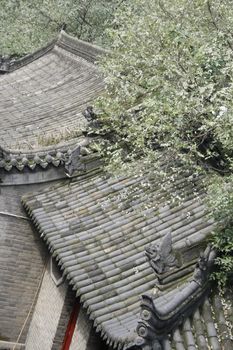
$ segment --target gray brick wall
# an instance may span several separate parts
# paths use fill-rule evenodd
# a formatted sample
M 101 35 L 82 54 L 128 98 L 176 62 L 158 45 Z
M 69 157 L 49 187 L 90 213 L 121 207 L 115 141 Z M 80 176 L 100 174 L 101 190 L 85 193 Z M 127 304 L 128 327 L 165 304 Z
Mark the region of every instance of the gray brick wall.
M 32 227 L 31 222 L 21 217 L 27 217 L 20 203 L 21 194 L 25 191 L 25 187 L 4 187 L 0 186 L 0 340 L 4 341 L 17 342 L 24 343 L 31 317 L 33 303 L 47 257 L 47 250 L 39 236 Z
M 25 350 L 25 344 L 16 343 L 10 342 L 0 341 L 0 350 Z
M 37 302 L 35 307 L 33 317 L 30 326 L 26 342 L 26 350 L 52 350 L 53 344 L 60 318 L 63 308 L 65 298 L 67 291 L 67 285 L 64 283 L 58 287 L 54 283 L 50 275 L 50 270 L 48 266 L 45 272 L 43 280 Z M 58 350 L 59 348 L 55 349 Z

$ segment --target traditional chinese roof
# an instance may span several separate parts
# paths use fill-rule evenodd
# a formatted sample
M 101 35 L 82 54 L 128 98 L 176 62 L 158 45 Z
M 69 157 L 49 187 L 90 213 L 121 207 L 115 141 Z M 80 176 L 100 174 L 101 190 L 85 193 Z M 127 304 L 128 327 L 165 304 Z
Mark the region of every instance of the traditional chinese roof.
M 42 156 L 36 155 L 42 159 L 34 162 L 43 165 L 45 157 L 52 158 L 47 161 L 56 164 L 56 156 L 50 154 L 46 146 L 55 145 L 61 145 L 65 153 L 69 148 L 69 144 L 79 144 L 84 138 L 81 132 L 85 129 L 86 120 L 81 113 L 103 89 L 103 83 L 94 63 L 105 50 L 71 37 L 62 31 L 57 40 L 40 50 L 8 65 L 4 70 L 5 74 L 0 75 L 0 118 L 1 122 L 0 139 L 0 146 L 4 149 L 8 149 L 10 154 L 17 153 L 17 159 L 22 154 L 21 159 L 13 162 L 3 161 L 0 166 L 8 170 L 16 162 L 19 170 L 25 165 L 34 166 L 31 162 L 38 151 L 44 151 Z
M 207 283 L 197 279 L 200 270 L 194 269 L 201 251 L 206 245 L 205 241 L 215 225 L 208 217 L 203 203 L 204 193 L 201 182 L 194 179 L 190 173 L 184 174 L 167 186 L 152 177 L 125 177 L 110 179 L 103 176 L 89 173 L 85 176 L 61 183 L 38 194 L 29 194 L 23 198 L 23 203 L 31 218 L 70 282 L 86 308 L 97 329 L 105 340 L 115 348 L 127 348 L 137 343 L 138 336 L 137 330 L 140 319 L 140 295 L 150 295 L 158 312 L 159 320 L 175 316 L 180 320 L 179 310 L 188 316 L 193 308 L 198 306 L 205 296 Z M 164 251 L 162 242 L 166 238 L 173 246 Z M 173 194 L 183 197 L 182 203 L 177 203 Z M 171 305 L 169 313 L 163 310 L 167 303 Z M 147 252 L 151 252 L 152 261 L 148 261 Z M 177 303 L 183 298 L 184 302 Z M 188 297 L 189 304 L 185 301 Z

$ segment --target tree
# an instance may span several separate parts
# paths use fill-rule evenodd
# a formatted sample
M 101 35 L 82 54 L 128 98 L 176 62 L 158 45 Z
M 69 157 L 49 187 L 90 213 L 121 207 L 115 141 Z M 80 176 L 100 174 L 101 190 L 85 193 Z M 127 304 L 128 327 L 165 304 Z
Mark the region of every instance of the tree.
M 106 136 L 104 151 L 104 157 L 108 158 L 111 169 L 124 169 L 131 164 L 135 167 L 134 161 L 140 159 L 142 164 L 156 164 L 156 159 L 166 156 L 175 168 L 179 162 L 194 167 L 197 173 L 207 172 L 210 203 L 212 207 L 212 214 L 219 223 L 214 237 L 214 244 L 221 252 L 218 262 L 226 275 L 233 267 L 233 236 L 231 212 L 233 208 L 232 191 L 233 179 L 232 175 L 233 155 L 233 8 L 230 0 L 211 0 L 207 1 L 173 0 L 154 1 L 150 0 L 136 0 L 117 12 L 113 28 L 109 30 L 109 36 L 112 43 L 110 54 L 102 60 L 101 65 L 107 87 L 104 95 L 99 100 L 96 106 L 98 113 L 98 128 L 95 132 Z
M 1 2 L 0 25 L 1 36 L 0 47 L 0 55 L 16 54 L 21 55 L 36 50 L 54 39 L 58 34 L 63 24 L 66 24 L 66 31 L 82 39 L 103 45 L 106 44 L 106 38 L 103 33 L 106 27 L 110 26 L 115 10 L 125 1 L 120 0 L 113 2 L 109 0 L 41 0 L 36 1 L 30 0 L 4 0 Z

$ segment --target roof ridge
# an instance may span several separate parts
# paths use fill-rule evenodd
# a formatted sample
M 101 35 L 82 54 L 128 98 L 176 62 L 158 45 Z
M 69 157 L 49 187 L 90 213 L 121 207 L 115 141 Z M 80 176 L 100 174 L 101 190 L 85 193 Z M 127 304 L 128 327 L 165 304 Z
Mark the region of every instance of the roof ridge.
M 0 146 L 0 167 L 8 172 L 9 172 L 15 168 L 21 171 L 25 170 L 27 168 L 34 170 L 37 165 L 44 169 L 48 167 L 50 164 L 55 167 L 63 166 L 66 171 L 68 175 L 72 176 L 73 172 L 69 175 L 69 171 L 67 168 L 70 164 L 74 167 L 73 171 L 78 170 L 86 170 L 86 163 L 88 163 L 88 155 L 93 156 L 86 148 L 88 145 L 88 140 L 84 140 L 80 143 L 75 143 L 64 145 L 61 147 L 50 148 L 43 150 L 20 151 L 14 150 L 6 149 Z M 94 158 L 98 158 L 97 153 Z
M 87 61 L 93 63 L 97 60 L 98 56 L 100 56 L 107 53 L 108 51 L 96 45 L 82 40 L 68 34 L 63 30 L 61 30 L 60 34 L 59 32 L 58 38 L 56 42 L 56 45 L 78 56 L 83 58 Z
M 102 55 L 107 53 L 108 51 L 96 45 L 82 40 L 68 34 L 63 30 L 61 30 L 57 37 L 50 42 L 46 45 L 41 48 L 18 59 L 12 61 L 7 59 L 0 64 L 0 74 L 10 73 L 34 61 L 44 55 L 50 51 L 56 46 L 63 48 L 65 50 L 85 59 L 87 61 L 93 63 L 97 60 L 98 56 Z
M 47 44 L 47 45 L 39 49 L 34 52 L 22 57 L 18 59 L 13 61 L 7 60 L 3 62 L 0 66 L 0 74 L 3 73 L 9 73 L 18 69 L 30 63 L 44 55 L 53 49 L 57 41 L 57 39 L 55 39 Z

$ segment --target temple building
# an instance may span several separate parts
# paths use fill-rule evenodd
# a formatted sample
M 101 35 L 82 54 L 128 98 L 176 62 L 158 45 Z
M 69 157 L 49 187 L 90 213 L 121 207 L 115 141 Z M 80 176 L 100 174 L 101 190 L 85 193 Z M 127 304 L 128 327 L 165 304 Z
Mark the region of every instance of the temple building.
M 210 279 L 216 253 L 207 242 L 215 226 L 205 206 L 205 192 L 202 180 L 185 169 L 169 184 L 160 182 L 151 172 L 136 176 L 129 175 L 113 178 L 104 172 L 100 156 L 90 146 L 92 137 L 87 135 L 88 117 L 93 100 L 104 90 L 104 82 L 95 63 L 105 50 L 72 37 L 62 31 L 55 41 L 34 53 L 15 61 L 1 62 L 0 69 L 0 244 L 0 349 L 53 350 L 173 350 L 231 350 L 233 346 L 233 304 L 231 290 L 222 295 Z M 182 202 L 173 201 L 175 192 L 183 198 Z

